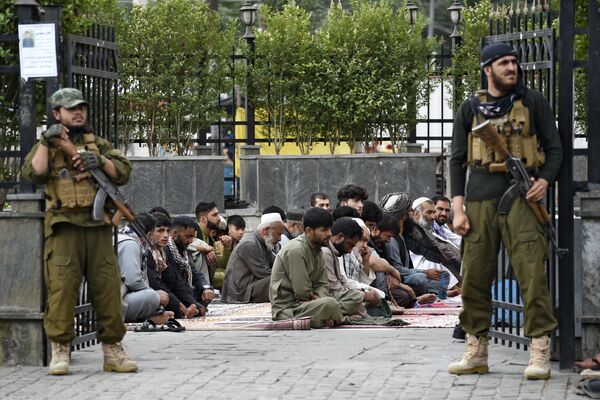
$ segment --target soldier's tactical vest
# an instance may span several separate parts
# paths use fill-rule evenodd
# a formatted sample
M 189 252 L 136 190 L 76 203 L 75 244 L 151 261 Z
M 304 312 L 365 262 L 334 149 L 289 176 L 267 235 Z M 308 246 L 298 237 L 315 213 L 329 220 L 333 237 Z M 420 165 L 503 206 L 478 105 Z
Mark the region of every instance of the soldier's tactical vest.
M 524 106 L 523 101 L 520 99 L 514 102 L 510 112 L 500 117 L 489 120 L 492 126 L 496 128 L 507 146 L 510 153 L 515 157 L 521 158 L 526 169 L 538 170 L 543 164 L 545 159 L 543 151 L 539 148 L 536 133 L 531 131 L 530 117 L 528 108 Z M 493 147 L 488 145 L 478 137 L 470 133 L 468 137 L 468 148 L 467 163 L 472 167 L 485 169 L 489 169 L 491 164 L 504 163 L 499 154 L 495 152 Z M 481 103 L 487 102 L 487 90 L 478 90 L 475 95 L 479 98 Z M 482 115 L 476 114 L 473 118 L 472 128 L 484 121 Z
M 50 178 L 46 186 L 46 209 L 50 210 L 73 211 L 77 209 L 91 207 L 93 203 L 97 190 L 97 188 L 89 173 L 76 170 L 73 166 L 73 161 L 59 149 L 53 147 L 49 149 L 50 171 Z M 83 134 L 83 144 L 74 144 L 78 151 L 90 151 L 100 155 L 99 150 L 95 142 L 95 135 L 91 133 Z

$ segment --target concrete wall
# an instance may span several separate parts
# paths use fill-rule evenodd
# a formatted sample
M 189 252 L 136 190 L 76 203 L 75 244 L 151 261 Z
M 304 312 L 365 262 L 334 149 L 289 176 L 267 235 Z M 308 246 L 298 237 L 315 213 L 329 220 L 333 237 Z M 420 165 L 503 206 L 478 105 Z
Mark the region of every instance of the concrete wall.
M 308 208 L 311 194 L 315 192 L 323 192 L 329 195 L 333 206 L 337 203 L 336 192 L 343 185 L 351 183 L 365 187 L 369 194 L 369 199 L 376 202 L 387 193 L 398 191 L 408 191 L 413 198 L 421 196 L 431 196 L 435 195 L 436 163 L 435 155 L 427 154 L 354 154 L 356 155 L 314 156 L 273 156 L 241 155 L 240 160 L 241 164 L 240 197 L 260 210 L 269 205 L 276 205 L 285 209 L 298 208 Z
M 0 213 L 0 254 L 2 277 L 0 281 L 0 367 L 20 365 L 39 366 L 43 365 L 45 358 L 45 338 L 42 326 L 44 303 L 43 260 L 43 198 L 43 194 L 25 194 L 21 195 L 9 195 L 8 199 L 11 204 L 11 211 Z
M 161 206 L 174 214 L 193 214 L 196 204 L 200 201 L 215 201 L 220 209 L 223 210 L 224 196 L 224 162 L 227 157 L 215 156 L 178 156 L 174 157 L 129 157 L 133 164 L 133 172 L 129 183 L 121 188 L 129 203 L 136 212 L 146 211 L 155 206 Z
M 600 258 L 600 248 L 597 243 L 600 236 L 600 190 L 594 188 L 591 192 L 581 194 L 581 237 L 582 241 L 581 258 L 581 293 L 582 351 L 583 356 L 590 357 L 600 352 L 600 290 L 600 270 L 597 263 Z

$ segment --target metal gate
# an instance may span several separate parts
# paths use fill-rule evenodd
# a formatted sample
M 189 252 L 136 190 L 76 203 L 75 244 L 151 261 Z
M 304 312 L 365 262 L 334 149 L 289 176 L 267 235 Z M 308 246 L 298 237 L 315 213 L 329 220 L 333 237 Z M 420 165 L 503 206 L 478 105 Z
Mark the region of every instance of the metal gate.
M 88 119 L 96 134 L 112 141 L 118 147 L 117 121 L 118 65 L 118 46 L 115 42 L 115 31 L 113 27 L 92 25 L 85 35 L 67 35 L 61 41 L 61 6 L 38 6 L 34 4 L 17 4 L 18 24 L 54 23 L 56 27 L 57 65 L 57 76 L 39 79 L 35 78 L 19 82 L 19 67 L 14 62 L 10 65 L 0 65 L 0 82 L 5 91 L 4 95 L 15 92 L 17 96 L 9 102 L 1 102 L 8 120 L 19 121 L 19 127 L 12 126 L 8 128 L 15 136 L 14 144 L 9 148 L 0 151 L 0 190 L 5 189 L 15 190 L 20 189 L 20 193 L 29 193 L 37 190 L 34 185 L 24 180 L 18 180 L 16 174 L 8 174 L 1 167 L 7 163 L 16 163 L 16 167 L 10 170 L 18 170 L 19 163 L 35 144 L 37 126 L 43 123 L 43 119 L 36 116 L 36 109 L 41 107 L 43 102 L 46 110 L 46 124 L 54 123 L 51 111 L 45 100 L 59 87 L 75 87 L 81 90 L 90 105 Z M 75 313 L 75 337 L 71 347 L 75 350 L 96 344 L 96 316 L 91 304 L 91 299 L 85 280 L 81 285 Z M 16 34 L 0 34 L 0 43 L 8 46 L 14 55 L 18 50 L 18 38 Z M 36 90 L 43 84 L 45 91 Z M 19 60 L 16 56 L 9 60 Z
M 527 9 L 522 13 L 512 13 L 502 14 L 496 11 L 490 20 L 489 35 L 483 39 L 483 45 L 494 43 L 506 43 L 513 46 L 518 51 L 525 83 L 529 88 L 537 90 L 544 94 L 553 110 L 556 110 L 556 38 L 548 8 L 540 7 L 533 12 Z M 530 339 L 525 337 L 523 329 L 523 304 L 518 283 L 513 273 L 509 259 L 503 247 L 499 256 L 497 277 L 492 290 L 493 303 L 492 329 L 489 334 L 496 343 L 526 349 Z M 550 256 L 546 264 L 549 291 L 555 316 L 560 320 L 568 319 L 568 309 L 559 310 L 558 303 L 561 283 L 559 277 L 559 257 L 550 249 Z M 557 194 L 556 185 L 549 188 L 546 199 L 546 204 L 551 216 L 557 215 Z M 567 333 L 559 336 L 555 331 L 553 339 L 553 354 L 557 356 L 557 349 L 562 349 L 569 346 L 563 344 L 563 340 L 572 341 L 572 336 Z M 552 221 L 556 231 L 557 219 L 554 217 Z M 564 357 L 561 352 L 561 366 Z
M 119 46 L 115 41 L 115 27 L 104 26 L 95 24 L 89 28 L 86 36 L 74 35 L 67 35 L 64 55 L 67 87 L 74 87 L 81 90 L 89 104 L 88 115 L 88 122 L 92 127 L 95 134 L 111 141 L 115 147 L 118 147 L 118 57 Z M 91 298 L 86 281 L 81 284 L 76 310 L 75 321 L 76 336 L 71 344 L 73 349 L 78 350 L 96 344 L 96 314 L 91 303 Z M 116 244 L 116 230 L 114 243 Z

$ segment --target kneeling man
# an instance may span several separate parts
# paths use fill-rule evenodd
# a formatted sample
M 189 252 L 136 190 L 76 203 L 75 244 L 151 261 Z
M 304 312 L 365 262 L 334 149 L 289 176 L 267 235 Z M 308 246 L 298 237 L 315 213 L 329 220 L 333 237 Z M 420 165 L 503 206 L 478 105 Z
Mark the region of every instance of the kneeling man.
M 318 328 L 340 324 L 343 318 L 342 309 L 346 309 L 339 301 L 329 295 L 328 276 L 321 247 L 328 245 L 331 234 L 333 219 L 329 212 L 320 208 L 311 208 L 305 212 L 303 219 L 304 234 L 290 241 L 277 255 L 272 270 L 269 295 L 272 305 L 272 320 L 279 320 L 311 316 L 311 327 Z
M 246 234 L 232 252 L 228 262 L 224 278 L 222 296 L 222 301 L 226 303 L 256 303 L 269 302 L 269 285 L 274 258 L 273 249 L 280 240 L 284 228 L 284 224 L 279 213 L 262 214 L 261 221 L 255 232 Z

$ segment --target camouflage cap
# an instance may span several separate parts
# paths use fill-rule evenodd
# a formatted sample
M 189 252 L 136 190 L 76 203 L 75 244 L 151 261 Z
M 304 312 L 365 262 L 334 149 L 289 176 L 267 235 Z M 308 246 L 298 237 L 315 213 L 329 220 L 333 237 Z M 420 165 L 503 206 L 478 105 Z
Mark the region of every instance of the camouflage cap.
M 80 90 L 73 88 L 64 88 L 59 90 L 52 94 L 49 101 L 53 109 L 60 108 L 58 107 L 71 108 L 83 104 L 87 106 L 89 105 L 87 101 L 84 100 L 82 93 Z

